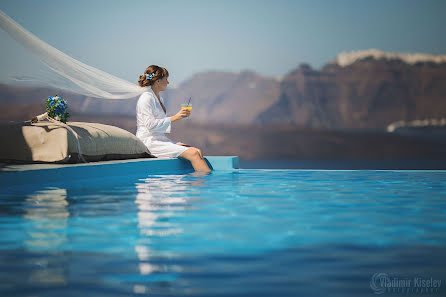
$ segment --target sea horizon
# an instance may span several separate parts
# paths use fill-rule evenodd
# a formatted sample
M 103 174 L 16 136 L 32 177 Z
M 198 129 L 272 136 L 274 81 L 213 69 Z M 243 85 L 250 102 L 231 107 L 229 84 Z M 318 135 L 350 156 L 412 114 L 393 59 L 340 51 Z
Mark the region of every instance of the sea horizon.
M 270 169 L 323 170 L 446 170 L 446 158 L 433 158 L 425 157 L 427 158 L 405 159 L 335 159 L 254 159 L 250 160 L 241 158 L 239 160 L 239 165 L 240 169 Z

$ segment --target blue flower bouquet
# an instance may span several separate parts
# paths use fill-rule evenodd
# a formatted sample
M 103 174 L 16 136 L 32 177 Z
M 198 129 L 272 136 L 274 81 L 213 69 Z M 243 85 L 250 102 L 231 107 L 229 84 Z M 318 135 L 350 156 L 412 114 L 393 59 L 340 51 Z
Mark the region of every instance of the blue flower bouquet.
M 66 123 L 70 115 L 68 112 L 68 106 L 67 101 L 57 95 L 55 96 L 50 96 L 46 101 L 46 111 L 44 114 L 34 117 L 31 121 L 34 123 L 45 119 L 49 119 L 50 118 L 61 122 Z

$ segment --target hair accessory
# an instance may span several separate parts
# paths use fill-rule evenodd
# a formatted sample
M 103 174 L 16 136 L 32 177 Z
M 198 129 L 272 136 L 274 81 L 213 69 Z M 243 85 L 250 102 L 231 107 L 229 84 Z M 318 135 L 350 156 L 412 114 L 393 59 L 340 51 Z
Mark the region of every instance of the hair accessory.
M 153 74 L 148 75 L 150 74 L 145 74 L 146 78 L 150 80 L 152 80 L 154 74 L 152 73 Z

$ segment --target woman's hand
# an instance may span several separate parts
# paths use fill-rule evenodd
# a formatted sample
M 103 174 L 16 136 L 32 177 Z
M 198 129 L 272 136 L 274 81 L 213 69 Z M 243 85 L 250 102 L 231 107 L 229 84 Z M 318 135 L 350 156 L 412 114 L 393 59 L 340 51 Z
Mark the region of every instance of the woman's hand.
M 171 119 L 171 122 L 173 122 L 187 117 L 190 116 L 190 111 L 189 111 L 185 109 L 180 109 L 180 111 L 169 119 Z

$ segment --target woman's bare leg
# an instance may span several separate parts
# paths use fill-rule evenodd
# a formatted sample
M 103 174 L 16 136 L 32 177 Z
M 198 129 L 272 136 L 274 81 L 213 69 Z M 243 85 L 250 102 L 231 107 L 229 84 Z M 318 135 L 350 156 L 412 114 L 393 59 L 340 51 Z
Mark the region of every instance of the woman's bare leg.
M 189 147 L 186 151 L 182 153 L 179 157 L 180 158 L 186 159 L 190 161 L 193 167 L 196 171 L 202 171 L 209 172 L 211 171 L 203 157 L 201 150 L 198 149 L 194 147 Z

